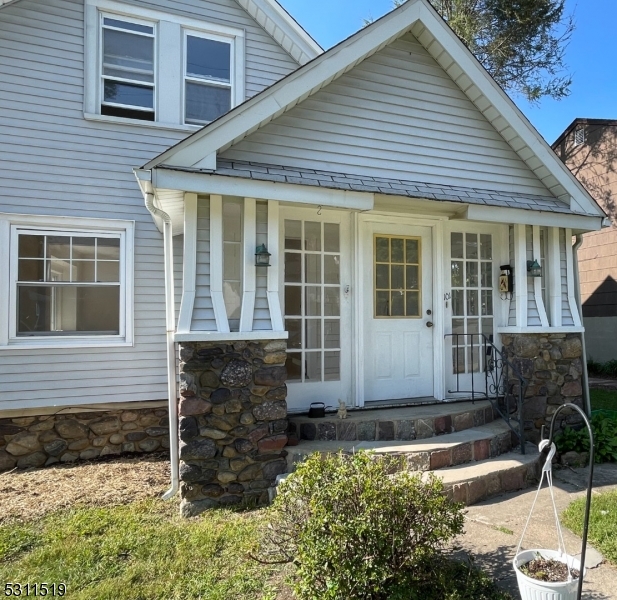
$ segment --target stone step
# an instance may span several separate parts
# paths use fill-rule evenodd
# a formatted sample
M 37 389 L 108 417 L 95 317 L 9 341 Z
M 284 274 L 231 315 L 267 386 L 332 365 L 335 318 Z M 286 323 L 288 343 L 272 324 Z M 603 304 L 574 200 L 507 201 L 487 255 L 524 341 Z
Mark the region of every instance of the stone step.
M 304 460 L 309 455 L 315 452 L 326 454 L 341 451 L 350 453 L 361 450 L 369 450 L 379 454 L 401 458 L 401 468 L 422 471 L 440 469 L 474 461 L 481 461 L 510 451 L 513 445 L 511 429 L 502 421 L 494 421 L 487 424 L 446 435 L 419 440 L 407 441 L 302 441 L 296 446 L 286 448 L 288 452 L 287 458 L 289 471 L 293 469 L 295 464 Z
M 457 502 L 461 502 L 468 506 L 489 498 L 509 492 L 520 490 L 535 484 L 539 481 L 541 466 L 540 455 L 537 448 L 534 444 L 527 442 L 526 447 L 526 454 L 522 455 L 518 449 L 498 457 L 474 463 L 445 468 L 433 473 L 443 481 L 447 494 Z
M 338 419 L 336 413 L 326 414 L 325 418 L 315 419 L 304 416 L 289 416 L 290 422 L 295 429 L 300 440 L 337 441 L 407 441 L 431 438 L 437 435 L 449 434 L 480 426 L 493 421 L 493 410 L 489 401 L 474 401 L 476 402 L 446 403 L 409 407 L 348 411 L 348 417 L 343 420 Z

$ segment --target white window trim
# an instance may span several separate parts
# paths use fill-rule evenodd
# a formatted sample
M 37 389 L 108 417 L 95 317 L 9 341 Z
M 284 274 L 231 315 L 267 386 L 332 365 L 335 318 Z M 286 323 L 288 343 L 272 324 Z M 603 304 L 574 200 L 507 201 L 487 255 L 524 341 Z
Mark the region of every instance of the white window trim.
M 84 19 L 85 23 L 84 118 L 88 120 L 126 124 L 189 132 L 199 129 L 200 125 L 184 124 L 184 92 L 185 32 L 230 42 L 232 47 L 232 109 L 245 100 L 245 30 L 123 3 L 113 0 L 86 0 Z M 101 115 L 101 75 L 100 71 L 101 51 L 101 13 L 109 17 L 136 21 L 141 20 L 153 25 L 155 30 L 155 121 L 150 121 Z
M 28 349 L 106 347 L 134 346 L 134 221 L 109 220 L 9 214 L 0 213 L 0 264 L 6 267 L 0 269 L 0 350 L 21 348 Z M 16 337 L 16 304 L 17 232 L 20 228 L 32 231 L 72 233 L 91 235 L 104 234 L 119 235 L 121 242 L 120 280 L 121 284 L 120 334 L 115 336 L 80 336 L 60 337 L 48 336 Z

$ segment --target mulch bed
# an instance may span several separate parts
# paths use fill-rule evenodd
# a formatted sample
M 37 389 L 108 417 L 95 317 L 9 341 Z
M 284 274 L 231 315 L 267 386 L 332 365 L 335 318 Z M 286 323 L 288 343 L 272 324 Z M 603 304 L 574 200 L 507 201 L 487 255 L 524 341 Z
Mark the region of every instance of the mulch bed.
M 49 513 L 79 505 L 100 507 L 121 505 L 153 497 L 159 497 L 170 487 L 170 466 L 168 454 L 150 454 L 51 466 L 40 469 L 32 469 L 24 471 L 14 470 L 0 474 L 0 524 L 17 521 L 25 521 L 42 517 Z
M 537 558 L 519 567 L 522 572 L 529 577 L 540 581 L 557 583 L 558 582 L 567 582 L 569 573 L 566 564 L 557 560 Z M 579 575 L 579 571 L 571 568 L 570 572 L 573 579 L 578 579 Z

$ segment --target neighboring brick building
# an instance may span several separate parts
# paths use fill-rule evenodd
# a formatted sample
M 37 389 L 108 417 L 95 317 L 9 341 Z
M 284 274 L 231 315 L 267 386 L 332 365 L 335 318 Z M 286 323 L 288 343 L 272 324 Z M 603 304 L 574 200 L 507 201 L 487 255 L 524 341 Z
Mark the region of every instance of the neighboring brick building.
M 555 151 L 605 211 L 612 222 L 612 227 L 584 234 L 584 242 L 578 253 L 583 311 L 588 357 L 601 362 L 617 359 L 617 144 L 617 120 L 579 119 L 573 121 L 552 145 Z

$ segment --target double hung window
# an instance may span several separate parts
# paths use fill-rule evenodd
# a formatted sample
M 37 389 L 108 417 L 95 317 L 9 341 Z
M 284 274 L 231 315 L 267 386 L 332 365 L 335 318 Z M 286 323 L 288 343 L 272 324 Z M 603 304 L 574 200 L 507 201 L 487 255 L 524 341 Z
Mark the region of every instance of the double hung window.
M 85 118 L 94 120 L 151 123 L 168 128 L 187 130 L 212 122 L 245 99 L 244 80 L 244 30 L 163 12 L 140 6 L 131 6 L 129 14 L 112 12 L 117 8 L 112 0 L 86 0 L 85 100 L 84 112 Z
M 0 244 L 0 257 L 6 250 L 9 268 L 0 272 L 0 305 L 6 302 L 9 312 L 8 319 L 0 325 L 0 346 L 11 345 L 73 346 L 77 345 L 132 344 L 132 245 L 133 223 L 116 221 L 110 222 L 110 229 L 104 229 L 94 221 L 88 220 L 74 229 L 66 229 L 49 217 L 17 217 L 0 215 L 0 232 L 6 233 L 5 244 Z
M 185 49 L 185 122 L 189 124 L 203 124 L 213 121 L 230 110 L 232 98 L 232 45 L 229 41 L 187 33 Z
M 101 113 L 106 115 L 155 121 L 155 29 L 153 24 L 144 24 L 123 18 L 114 18 L 102 15 L 102 63 L 101 68 L 102 84 Z

